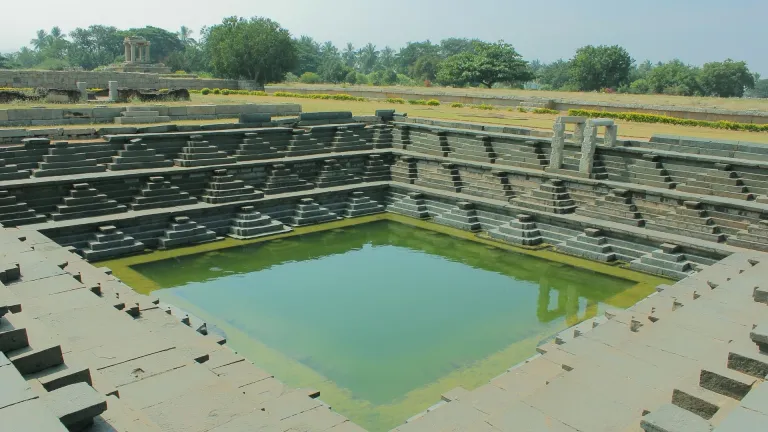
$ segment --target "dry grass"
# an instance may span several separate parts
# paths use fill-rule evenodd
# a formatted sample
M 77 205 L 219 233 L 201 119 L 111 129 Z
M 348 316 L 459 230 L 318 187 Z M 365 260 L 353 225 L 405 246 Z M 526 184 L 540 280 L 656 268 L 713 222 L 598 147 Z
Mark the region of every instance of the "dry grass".
M 365 86 L 346 86 L 294 84 L 286 83 L 279 86 L 292 86 L 298 88 L 315 88 L 319 89 L 333 87 L 341 91 L 350 91 L 355 90 L 368 91 L 375 90 L 387 93 L 402 91 L 409 92 L 454 94 L 460 95 L 495 96 L 517 96 L 530 98 L 561 99 L 577 102 L 582 101 L 589 101 L 608 102 L 624 104 L 639 104 L 690 107 L 723 109 L 728 110 L 749 110 L 768 111 L 768 99 L 751 99 L 704 97 L 693 97 L 661 95 L 612 94 L 592 92 L 576 92 L 504 89 L 456 88 L 434 87 L 409 87 L 393 86 L 387 87 Z
M 488 111 L 469 108 L 451 108 L 447 103 L 437 107 L 425 106 L 392 104 L 381 101 L 360 102 L 291 98 L 267 96 L 224 95 L 211 95 L 205 96 L 194 94 L 191 102 L 175 102 L 162 105 L 207 104 L 281 103 L 299 103 L 305 112 L 350 110 L 356 115 L 373 115 L 376 109 L 395 109 L 399 112 L 406 112 L 412 117 L 423 117 L 447 120 L 515 126 L 549 131 L 557 115 L 525 113 L 503 109 Z M 705 138 L 768 143 L 768 133 L 733 131 L 695 127 L 654 124 L 635 123 L 618 120 L 620 136 L 628 138 L 647 139 L 654 134 L 680 135 Z M 199 124 L 236 122 L 236 119 L 227 120 L 185 121 L 178 124 Z M 81 107 L 84 105 L 62 105 L 54 104 L 47 107 Z M 84 125 L 70 126 L 65 125 L 58 127 L 71 128 L 80 128 Z M 6 107 L 24 107 L 14 103 Z M 109 125 L 95 125 L 95 127 Z

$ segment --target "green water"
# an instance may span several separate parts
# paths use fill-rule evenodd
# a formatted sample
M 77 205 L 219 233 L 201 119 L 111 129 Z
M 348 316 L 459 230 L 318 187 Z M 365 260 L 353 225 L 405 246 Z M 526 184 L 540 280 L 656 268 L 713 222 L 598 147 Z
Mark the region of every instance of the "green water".
M 165 289 L 154 292 L 166 301 L 195 306 L 213 326 L 235 329 L 311 369 L 375 411 L 376 407 L 395 404 L 410 392 L 427 386 L 454 372 L 465 369 L 521 341 L 533 338 L 544 339 L 578 320 L 610 307 L 603 303 L 635 283 L 393 222 L 382 222 L 138 265 L 133 268 Z M 386 429 L 368 412 L 366 421 L 359 412 L 356 419 L 370 429 Z M 276 377 L 293 386 L 311 385 L 272 370 Z M 484 371 L 491 378 L 513 365 L 506 364 L 496 371 Z M 340 412 L 355 419 L 356 413 Z M 532 350 L 517 361 L 536 353 Z

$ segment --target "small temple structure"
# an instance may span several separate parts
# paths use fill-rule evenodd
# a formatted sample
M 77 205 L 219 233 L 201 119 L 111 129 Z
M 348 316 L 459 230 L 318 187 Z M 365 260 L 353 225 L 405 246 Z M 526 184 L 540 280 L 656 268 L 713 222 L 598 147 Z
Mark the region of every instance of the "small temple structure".
M 161 63 L 152 63 L 150 60 L 150 52 L 151 42 L 140 36 L 129 36 L 124 39 L 124 53 L 125 61 L 121 64 L 115 65 L 109 69 L 124 72 L 137 72 L 167 74 L 170 73 L 170 69 Z

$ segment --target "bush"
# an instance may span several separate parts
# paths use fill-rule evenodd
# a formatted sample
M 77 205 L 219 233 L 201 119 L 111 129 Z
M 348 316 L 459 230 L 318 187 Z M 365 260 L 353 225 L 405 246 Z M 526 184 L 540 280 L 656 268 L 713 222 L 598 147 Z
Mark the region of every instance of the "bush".
M 535 108 L 532 112 L 536 114 L 559 114 L 559 111 L 557 110 L 545 108 Z
M 344 80 L 345 83 L 352 84 L 356 84 L 357 82 L 357 72 L 355 71 L 350 71 L 346 76 Z
M 178 70 L 173 73 L 176 75 L 186 75 L 187 73 L 186 71 L 182 70 Z
M 422 99 L 416 100 L 410 99 L 412 100 L 408 100 L 408 103 L 412 105 L 427 105 L 427 101 Z
M 221 92 L 222 95 L 230 95 L 232 92 L 228 89 L 222 89 Z
M 404 74 L 397 74 L 397 77 L 396 84 L 402 86 L 408 86 L 412 87 L 417 86 L 417 82 L 408 76 Z
M 322 83 L 322 78 L 317 73 L 311 72 L 304 72 L 299 78 L 299 82 L 303 83 L 304 84 L 315 84 Z
M 486 104 L 481 104 L 479 105 L 475 105 L 471 107 L 473 108 L 483 110 L 494 110 L 497 108 L 492 105 Z
M 464 106 L 464 104 L 462 103 L 455 102 L 450 105 L 453 108 L 463 108 Z
M 296 75 L 290 72 L 286 73 L 284 81 L 286 82 L 293 83 L 297 82 L 299 81 L 299 77 Z
M 430 106 L 440 106 L 441 104 L 439 100 L 433 99 L 429 99 L 426 104 Z
M 200 94 L 201 92 L 201 90 L 193 89 L 192 90 L 188 90 L 190 94 Z
M 248 93 L 253 96 L 267 96 L 268 94 L 264 91 L 252 91 Z
M 332 100 L 351 101 L 366 101 L 369 99 L 362 97 L 357 97 L 346 94 L 336 94 L 332 95 L 328 94 L 304 94 L 288 92 L 275 92 L 272 96 L 281 97 L 290 97 L 294 98 L 315 99 Z
M 527 113 L 528 111 L 527 109 L 521 106 L 518 106 L 517 109 L 517 111 L 523 113 Z
M 660 115 L 628 112 L 612 112 L 588 110 L 576 109 L 571 109 L 567 113 L 572 116 L 581 116 L 593 118 L 605 118 L 618 119 L 627 121 L 647 123 L 656 123 L 687 126 L 707 127 L 710 128 L 740 131 L 759 132 L 768 132 L 768 124 L 739 123 L 726 121 L 712 121 L 685 119 Z
M 405 104 L 406 102 L 406 100 L 402 98 L 388 98 L 384 101 L 388 103 L 401 104 Z
M 207 95 L 211 93 L 211 90 L 208 88 L 204 88 L 201 90 L 201 94 L 203 95 Z
M 217 88 L 214 88 L 212 92 L 213 94 L 217 95 L 221 94 L 221 89 Z

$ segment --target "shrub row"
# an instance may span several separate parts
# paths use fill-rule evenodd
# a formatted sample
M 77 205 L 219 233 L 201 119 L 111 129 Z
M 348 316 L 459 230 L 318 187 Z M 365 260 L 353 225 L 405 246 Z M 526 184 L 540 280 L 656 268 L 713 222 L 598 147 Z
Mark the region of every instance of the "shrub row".
M 581 116 L 593 118 L 608 118 L 617 119 L 635 122 L 650 123 L 656 123 L 687 126 L 708 127 L 708 128 L 756 132 L 768 132 L 768 124 L 761 124 L 741 123 L 725 121 L 712 121 L 685 119 L 660 115 L 628 112 L 611 112 L 590 110 L 572 109 L 567 112 L 573 116 Z
M 557 114 L 561 113 L 557 110 L 545 108 L 536 108 L 532 110 L 533 113 L 538 114 Z
M 388 103 L 401 104 L 405 104 L 406 102 L 406 100 L 402 98 L 388 98 L 384 101 Z
M 349 101 L 359 101 L 361 102 L 368 101 L 368 99 L 363 97 L 357 97 L 346 94 L 306 94 L 286 92 L 275 92 L 272 96 L 283 97 L 301 98 L 312 99 L 332 100 Z
M 214 89 L 204 88 L 201 90 L 190 90 L 190 93 L 194 93 L 198 94 L 207 95 L 211 94 L 218 95 L 242 95 L 263 96 L 267 96 L 267 93 L 263 91 L 236 90 L 214 88 Z

